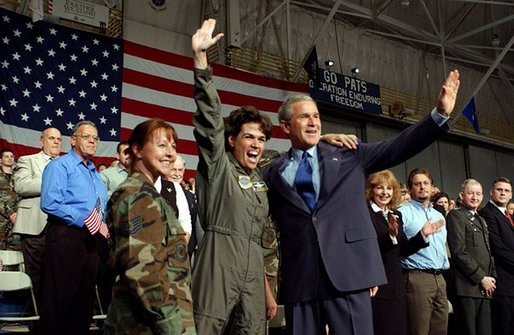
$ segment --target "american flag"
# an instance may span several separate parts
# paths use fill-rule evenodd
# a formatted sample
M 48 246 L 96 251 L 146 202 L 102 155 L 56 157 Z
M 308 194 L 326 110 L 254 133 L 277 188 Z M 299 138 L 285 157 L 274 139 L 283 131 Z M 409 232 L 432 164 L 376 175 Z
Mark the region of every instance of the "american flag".
M 51 125 L 63 132 L 63 151 L 69 151 L 69 136 L 72 125 L 83 119 L 93 121 L 99 128 L 100 143 L 94 162 L 109 162 L 115 154 L 117 142 L 128 138 L 132 129 L 141 122 L 149 118 L 161 118 L 171 123 L 176 129 L 179 139 L 177 151 L 186 161 L 186 177 L 193 175 L 198 162 L 196 143 L 193 136 L 192 119 L 196 107 L 192 98 L 193 88 L 192 58 L 156 49 L 126 40 L 114 39 L 72 29 L 41 21 L 33 24 L 29 18 L 0 8 L 0 132 L 0 147 L 10 147 L 17 157 L 37 152 L 40 132 Z M 224 66 L 213 64 L 214 82 L 223 103 L 223 116 L 242 105 L 253 105 L 268 115 L 275 126 L 272 138 L 266 148 L 282 151 L 289 149 L 289 144 L 278 127 L 277 110 L 283 100 L 290 94 L 309 92 L 305 84 L 290 83 L 245 72 Z

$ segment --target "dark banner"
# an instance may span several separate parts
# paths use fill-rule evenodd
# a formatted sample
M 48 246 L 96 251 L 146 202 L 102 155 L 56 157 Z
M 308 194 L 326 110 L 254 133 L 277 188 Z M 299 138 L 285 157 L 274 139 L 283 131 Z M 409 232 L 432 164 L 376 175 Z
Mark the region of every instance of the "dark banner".
M 316 46 L 313 46 L 310 50 L 304 66 L 309 78 L 309 89 L 311 97 L 316 100 L 338 106 L 371 113 L 381 114 L 381 109 L 380 86 L 359 79 L 355 77 L 350 77 L 327 70 L 319 68 L 317 57 Z
M 381 109 L 380 86 L 372 83 L 367 82 L 357 78 L 343 75 L 327 70 L 316 68 L 316 76 L 309 75 L 309 88 L 311 97 L 318 101 L 366 112 L 381 114 Z

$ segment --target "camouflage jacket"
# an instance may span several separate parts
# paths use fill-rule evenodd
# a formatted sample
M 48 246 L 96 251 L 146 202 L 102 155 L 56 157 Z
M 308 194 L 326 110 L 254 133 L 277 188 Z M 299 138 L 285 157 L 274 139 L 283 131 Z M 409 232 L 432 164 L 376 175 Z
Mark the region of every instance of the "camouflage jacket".
M 6 249 L 7 245 L 7 239 L 9 236 L 12 229 L 13 224 L 9 221 L 9 217 L 13 214 L 16 213 L 19 201 L 18 197 L 14 190 L 14 178 L 9 174 L 4 173 L 0 167 L 0 249 Z
M 192 310 L 192 301 L 190 291 L 190 265 L 185 234 L 171 208 L 146 177 L 135 170 L 119 187 L 113 194 L 108 204 L 107 221 L 113 241 L 109 262 L 119 277 L 114 287 L 112 303 L 109 308 L 105 326 L 107 334 L 196 334 Z

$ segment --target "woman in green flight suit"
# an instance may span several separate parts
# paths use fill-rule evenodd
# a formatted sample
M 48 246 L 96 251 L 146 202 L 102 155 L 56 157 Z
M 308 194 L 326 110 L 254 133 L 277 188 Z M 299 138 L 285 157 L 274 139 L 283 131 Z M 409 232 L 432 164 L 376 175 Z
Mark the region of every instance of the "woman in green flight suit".
M 196 255 L 192 287 L 195 322 L 199 334 L 265 334 L 266 316 L 273 317 L 276 311 L 276 304 L 265 278 L 263 254 L 261 240 L 268 213 L 267 189 L 258 166 L 259 159 L 264 151 L 266 141 L 271 137 L 272 125 L 269 118 L 253 107 L 243 107 L 233 111 L 227 119 L 225 125 L 221 114 L 221 103 L 212 82 L 212 71 L 207 62 L 206 50 L 221 38 L 222 33 L 212 37 L 216 20 L 210 19 L 205 22 L 192 38 L 195 69 L 194 76 L 195 86 L 194 97 L 198 108 L 193 120 L 199 151 L 199 161 L 196 180 L 200 217 L 205 233 Z

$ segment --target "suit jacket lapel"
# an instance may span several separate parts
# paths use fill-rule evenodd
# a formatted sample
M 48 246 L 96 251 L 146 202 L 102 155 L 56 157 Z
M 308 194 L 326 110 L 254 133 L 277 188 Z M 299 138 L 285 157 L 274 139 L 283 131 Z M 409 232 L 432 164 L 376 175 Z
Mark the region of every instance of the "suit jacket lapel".
M 37 166 L 41 173 L 41 175 L 43 171 L 47 164 L 47 160 L 46 156 L 42 150 L 38 155 L 37 159 L 35 161 Z
M 478 217 L 476 217 L 478 221 L 479 225 L 480 228 L 485 231 L 487 229 L 487 225 L 484 219 L 478 215 L 476 216 Z
M 322 144 L 318 145 L 318 146 L 318 158 L 320 173 L 320 192 L 318 200 L 317 207 L 321 207 L 329 198 L 330 193 L 331 194 L 339 179 L 339 173 L 333 171 L 339 171 L 340 165 L 340 160 L 339 156 L 335 154 L 336 152 L 332 147 L 328 147 Z
M 289 161 L 290 154 L 292 149 L 287 153 L 280 158 L 276 158 L 281 160 L 278 165 L 278 167 L 274 173 L 272 177 L 271 182 L 275 184 L 275 187 L 278 191 L 288 201 L 293 205 L 300 208 L 309 213 L 310 211 L 305 203 L 299 194 L 295 191 L 294 187 L 290 186 L 284 179 L 281 174 L 287 165 Z
M 493 212 L 500 220 L 500 222 L 502 222 L 509 227 L 510 227 L 511 230 L 514 231 L 514 226 L 511 225 L 509 221 L 505 216 L 505 214 L 501 212 L 499 208 L 490 202 L 486 205 L 489 206 L 490 206 Z
M 386 227 L 386 229 L 389 229 L 389 224 L 382 211 L 376 212 L 374 210 L 374 213 L 378 220 L 382 225 Z
M 466 208 L 462 208 L 463 211 L 466 218 L 470 223 L 475 225 L 478 229 L 482 230 L 482 231 L 486 229 L 486 227 L 482 221 L 484 219 L 481 219 L 478 215 L 474 216 L 470 211 L 470 210 Z

